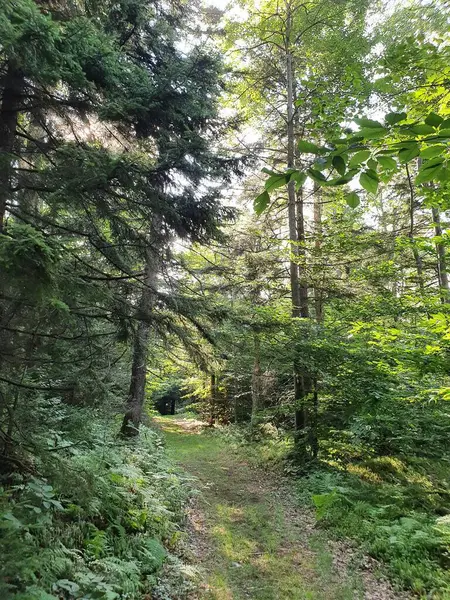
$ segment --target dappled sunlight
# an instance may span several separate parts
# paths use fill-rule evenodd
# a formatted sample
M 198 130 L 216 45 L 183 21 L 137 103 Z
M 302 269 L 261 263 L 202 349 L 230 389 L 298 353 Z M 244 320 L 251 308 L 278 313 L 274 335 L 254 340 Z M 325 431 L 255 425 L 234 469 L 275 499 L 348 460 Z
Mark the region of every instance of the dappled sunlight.
M 353 594 L 357 587 L 353 580 L 347 580 L 347 574 L 334 569 L 331 556 L 325 546 L 311 538 L 311 543 L 306 541 L 302 514 L 296 515 L 288 497 L 281 498 L 275 488 L 268 487 L 268 476 L 248 464 L 243 453 L 237 450 L 230 452 L 217 436 L 206 434 L 200 437 L 201 443 L 182 427 L 176 431 L 165 429 L 169 451 L 190 472 L 195 473 L 203 485 L 203 495 L 197 498 L 197 514 L 192 525 L 192 532 L 207 546 L 202 559 L 205 599 L 218 600 L 353 600 L 359 597 Z

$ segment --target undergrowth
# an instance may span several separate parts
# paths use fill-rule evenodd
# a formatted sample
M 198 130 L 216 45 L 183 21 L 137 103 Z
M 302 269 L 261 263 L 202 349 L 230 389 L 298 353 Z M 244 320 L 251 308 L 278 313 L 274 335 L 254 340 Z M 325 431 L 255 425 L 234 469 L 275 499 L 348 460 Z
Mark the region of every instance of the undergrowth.
M 421 597 L 446 600 L 450 597 L 450 587 L 449 558 L 450 536 L 449 495 L 441 487 L 446 482 L 433 477 L 430 473 L 442 473 L 442 468 L 450 469 L 448 464 L 428 461 L 413 461 L 412 465 L 397 457 L 379 457 L 356 463 L 350 463 L 341 471 L 325 465 L 298 481 L 298 488 L 300 500 L 315 507 L 318 520 L 323 527 L 331 528 L 338 536 L 351 538 L 357 541 L 367 553 L 382 561 L 390 577 L 405 587 L 411 589 Z
M 414 591 L 419 597 L 437 600 L 448 600 L 450 596 L 450 508 L 450 460 L 445 456 L 438 458 L 395 455 L 378 457 L 365 446 L 331 439 L 321 441 L 321 454 L 318 461 L 307 474 L 289 460 L 292 448 L 292 438 L 271 425 L 264 424 L 255 428 L 247 426 L 231 426 L 219 429 L 216 435 L 224 436 L 229 444 L 245 454 L 248 460 L 266 468 L 271 465 L 278 471 L 282 469 L 287 476 L 294 480 L 300 504 L 312 507 L 316 512 L 319 527 L 325 528 L 338 537 L 354 539 L 363 551 L 378 559 L 391 579 L 403 587 Z
M 67 450 L 42 454 L 29 475 L 9 474 L 0 491 L 0 551 L 3 559 L 0 568 L 0 598 L 7 600 L 103 600 L 152 598 L 162 600 L 180 598 L 189 586 L 189 570 L 177 555 L 182 536 L 181 526 L 189 488 L 187 481 L 175 471 L 165 454 L 159 433 L 144 427 L 138 440 L 125 443 L 112 436 L 105 438 L 104 431 L 108 429 L 99 425 L 97 438 L 89 444 L 67 444 Z

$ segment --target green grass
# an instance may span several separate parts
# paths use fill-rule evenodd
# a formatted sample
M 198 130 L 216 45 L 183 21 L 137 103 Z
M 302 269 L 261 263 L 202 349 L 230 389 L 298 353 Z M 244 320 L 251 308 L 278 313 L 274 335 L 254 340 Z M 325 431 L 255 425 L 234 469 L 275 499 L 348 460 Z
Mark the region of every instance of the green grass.
M 169 455 L 180 463 L 187 472 L 195 476 L 199 493 L 198 505 L 202 522 L 200 538 L 207 548 L 203 549 L 201 565 L 205 580 L 203 598 L 214 600 L 247 600 L 251 598 L 259 600 L 348 600 L 361 597 L 361 587 L 356 578 L 335 570 L 323 536 L 305 531 L 301 516 L 294 512 L 294 499 L 287 496 L 285 490 L 279 489 L 264 472 L 249 465 L 243 451 L 233 451 L 224 439 L 210 433 L 187 432 L 171 418 L 158 418 L 159 422 L 165 431 Z
M 231 426 L 220 431 L 215 437 L 245 456 L 252 465 L 290 475 L 297 490 L 297 505 L 316 508 L 319 528 L 335 537 L 355 540 L 361 550 L 382 561 L 382 570 L 399 586 L 413 590 L 418 597 L 439 600 L 450 600 L 450 462 L 444 456 L 440 459 L 422 458 L 411 456 L 375 456 L 365 447 L 333 440 L 323 441 L 320 460 L 314 471 L 305 476 L 299 476 L 298 468 L 287 460 L 292 448 L 292 440 L 269 431 L 254 440 L 248 428 L 238 428 Z

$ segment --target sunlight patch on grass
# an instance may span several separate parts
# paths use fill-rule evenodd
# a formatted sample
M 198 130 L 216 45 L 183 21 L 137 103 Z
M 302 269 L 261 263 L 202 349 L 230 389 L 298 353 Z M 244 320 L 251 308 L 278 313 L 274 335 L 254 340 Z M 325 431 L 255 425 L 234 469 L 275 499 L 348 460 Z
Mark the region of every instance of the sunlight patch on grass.
M 290 513 L 286 513 L 286 506 L 274 492 L 267 487 L 265 474 L 251 466 L 256 462 L 238 447 L 231 450 L 220 437 L 208 431 L 195 436 L 164 421 L 161 425 L 166 432 L 167 447 L 170 453 L 186 469 L 198 477 L 202 494 L 197 499 L 204 516 L 206 533 L 211 550 L 203 561 L 207 590 L 202 598 L 216 600 L 354 600 L 360 597 L 358 584 L 333 568 L 331 556 L 324 544 L 314 541 L 314 548 L 307 545 L 303 532 L 292 525 Z M 280 448 L 273 454 L 273 446 L 268 454 L 273 458 Z M 280 454 L 287 450 L 284 446 Z

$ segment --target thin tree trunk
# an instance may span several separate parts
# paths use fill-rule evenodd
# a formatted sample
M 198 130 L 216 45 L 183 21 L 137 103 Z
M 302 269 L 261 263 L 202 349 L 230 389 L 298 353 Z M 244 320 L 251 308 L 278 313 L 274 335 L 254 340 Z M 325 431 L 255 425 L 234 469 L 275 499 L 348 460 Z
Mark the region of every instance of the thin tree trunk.
M 412 251 L 415 263 L 419 288 L 422 299 L 423 301 L 425 297 L 423 270 L 422 260 L 417 247 L 414 234 L 415 228 L 415 196 L 411 175 L 407 164 L 406 169 L 410 194 L 409 195 L 409 217 L 410 225 L 408 235 L 411 243 Z
M 261 409 L 262 392 L 261 385 L 261 363 L 260 340 L 259 333 L 255 331 L 253 335 L 254 345 L 254 361 L 252 381 L 252 407 L 251 422 L 253 426 L 256 423 L 259 410 Z
M 292 317 L 297 318 L 308 314 L 307 289 L 300 284 L 299 271 L 300 256 L 299 231 L 304 235 L 304 227 L 303 204 L 299 204 L 295 188 L 295 182 L 291 181 L 288 185 L 288 220 L 291 258 L 290 263 L 290 281 L 292 304 Z M 287 168 L 295 168 L 295 99 L 294 94 L 295 76 L 291 44 L 292 22 L 292 11 L 289 1 L 286 5 L 286 33 L 285 37 L 287 96 Z M 297 359 L 293 364 L 295 416 L 295 430 L 300 431 L 305 429 L 307 420 L 306 407 L 302 404 L 307 393 L 306 386 L 307 382 L 301 371 Z
M 441 240 L 436 242 L 436 247 L 438 258 L 438 269 L 439 285 L 441 293 L 441 299 L 443 303 L 450 303 L 449 286 L 449 282 L 447 269 L 446 252 L 445 247 Z M 442 229 L 439 208 L 432 207 L 432 212 L 435 234 L 438 238 L 442 239 Z
M 214 425 L 216 417 L 217 393 L 217 377 L 215 372 L 212 372 L 210 376 L 210 395 L 211 399 L 210 406 L 210 415 L 209 424 L 212 428 Z
M 299 189 L 296 195 L 297 213 L 297 228 L 298 250 L 299 291 L 300 301 L 300 316 L 303 318 L 309 318 L 308 289 L 306 281 L 306 252 L 305 243 L 306 243 L 304 210 L 303 197 L 303 189 Z
M 320 189 L 319 185 L 314 185 L 314 243 L 316 255 L 316 260 L 321 258 L 321 248 L 322 226 L 322 211 Z M 324 317 L 323 310 L 323 293 L 321 289 L 316 286 L 314 289 L 314 294 L 315 316 L 318 323 L 322 322 Z
M 151 331 L 150 318 L 155 296 L 157 269 L 157 262 L 148 250 L 144 280 L 145 284 L 140 301 L 138 318 L 140 318 L 134 340 L 131 377 L 126 410 L 122 424 L 121 433 L 123 436 L 130 437 L 138 435 L 142 417 L 145 400 L 145 394 L 147 361 L 148 345 Z
M 2 100 L 0 110 L 0 233 L 4 231 L 6 208 L 10 193 L 11 181 L 13 169 L 13 153 L 16 134 L 16 129 L 18 120 L 21 94 L 24 82 L 23 75 L 10 64 L 8 68 L 4 79 Z
M 290 181 L 288 185 L 288 220 L 291 258 L 290 261 L 290 280 L 292 304 L 292 317 L 300 317 L 300 307 L 301 307 L 298 264 L 299 252 L 297 220 L 297 203 L 295 185 L 295 181 Z M 293 59 L 290 46 L 291 24 L 292 19 L 290 5 L 287 4 L 286 47 L 287 102 L 287 165 L 288 169 L 295 167 L 295 138 L 294 119 L 295 115 L 294 106 L 294 80 Z

